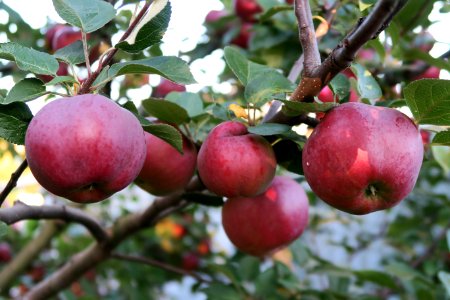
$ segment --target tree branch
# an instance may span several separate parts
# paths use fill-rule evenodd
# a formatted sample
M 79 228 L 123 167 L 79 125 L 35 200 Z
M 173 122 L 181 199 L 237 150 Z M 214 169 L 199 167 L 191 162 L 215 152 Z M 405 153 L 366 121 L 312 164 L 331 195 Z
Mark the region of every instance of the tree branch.
M 19 166 L 15 172 L 11 174 L 10 180 L 9 181 L 3 190 L 0 195 L 0 208 L 3 203 L 9 194 L 16 185 L 18 180 L 22 174 L 28 166 L 27 160 L 25 159 Z
M 334 76 L 349 66 L 353 60 L 358 50 L 369 40 L 375 38 L 387 27 L 394 16 L 398 13 L 408 0 L 380 0 L 366 18 L 361 19 L 353 31 L 348 34 L 330 54 L 320 66 L 316 67 L 308 77 L 305 76 L 291 96 L 290 101 L 298 101 L 313 102 L 314 98 L 320 91 L 324 87 L 329 83 Z M 266 122 L 276 122 L 290 120 L 286 115 L 285 117 L 281 111 Z
M 112 48 L 100 63 L 96 71 L 91 74 L 86 80 L 83 84 L 78 94 L 86 94 L 90 92 L 90 88 L 101 72 L 112 60 L 115 54 L 117 53 L 118 49 Z M 122 36 L 119 41 L 120 42 L 124 41 L 131 33 L 145 15 L 152 2 L 152 1 L 148 0 L 134 20 L 132 21 L 130 25 L 126 31 Z
M 444 239 L 446 238 L 447 231 L 450 229 L 450 222 L 449 222 L 438 235 L 434 241 L 431 244 L 424 252 L 424 253 L 412 262 L 411 265 L 415 269 L 421 266 L 426 260 L 432 256 L 438 247 L 440 242 Z
M 0 210 L 0 220 L 9 225 L 22 220 L 31 219 L 57 219 L 79 223 L 86 227 L 96 239 L 99 243 L 105 241 L 108 237 L 106 232 L 96 220 L 89 216 L 84 212 L 82 210 L 66 206 L 29 206 L 20 201 L 16 201 L 13 207 Z
M 144 211 L 127 215 L 116 221 L 112 227 L 108 229 L 108 239 L 102 243 L 94 243 L 89 247 L 83 251 L 75 255 L 64 265 L 58 270 L 30 290 L 24 297 L 24 299 L 48 299 L 55 295 L 75 281 L 86 272 L 110 257 L 111 253 L 121 242 L 137 232 L 143 229 L 153 225 L 159 220 L 176 210 L 185 207 L 188 203 L 182 200 L 182 192 L 169 196 L 158 198 Z M 198 178 L 194 178 L 186 189 L 186 191 L 192 191 L 204 189 Z
M 127 255 L 116 253 L 111 254 L 111 258 L 128 261 L 140 263 L 155 267 L 184 276 L 189 276 L 195 278 L 198 282 L 205 283 L 211 283 L 211 280 L 204 278 L 198 274 L 194 272 L 188 271 L 156 260 L 144 257 L 139 256 Z
M 36 238 L 32 241 L 26 244 L 14 258 L 13 260 L 1 269 L 0 276 L 0 294 L 7 291 L 7 289 L 11 284 L 31 263 L 50 243 L 53 237 L 65 227 L 57 221 L 49 221 L 44 224 Z
M 316 37 L 315 32 L 314 23 L 313 25 L 312 15 L 309 3 L 309 0 L 295 0 L 295 12 L 298 22 L 300 43 L 301 43 L 303 49 L 304 61 L 304 70 L 305 76 L 309 76 L 309 74 L 312 74 L 313 70 L 321 64 L 320 54 Z

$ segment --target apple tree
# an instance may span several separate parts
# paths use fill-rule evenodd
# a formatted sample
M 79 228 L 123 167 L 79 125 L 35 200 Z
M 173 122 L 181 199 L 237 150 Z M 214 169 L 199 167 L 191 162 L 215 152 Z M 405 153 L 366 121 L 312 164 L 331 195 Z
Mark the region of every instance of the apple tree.
M 35 299 L 333 299 L 450 299 L 450 80 L 441 79 L 450 71 L 448 44 L 441 55 L 433 51 L 438 43 L 430 33 L 433 23 L 430 16 L 449 12 L 448 1 L 368 0 L 230 0 L 214 1 L 224 8 L 210 11 L 204 18 L 205 35 L 189 51 L 179 46 L 178 55 L 166 55 L 163 37 L 181 0 L 140 1 L 136 0 L 52 0 L 52 4 L 64 23 L 49 22 L 44 28 L 36 29 L 3 1 L 0 8 L 8 17 L 8 22 L 0 25 L 7 39 L 0 46 L 0 157 L 2 188 L 0 195 L 0 298 Z M 205 85 L 193 75 L 198 62 L 215 55 L 223 65 L 217 85 Z

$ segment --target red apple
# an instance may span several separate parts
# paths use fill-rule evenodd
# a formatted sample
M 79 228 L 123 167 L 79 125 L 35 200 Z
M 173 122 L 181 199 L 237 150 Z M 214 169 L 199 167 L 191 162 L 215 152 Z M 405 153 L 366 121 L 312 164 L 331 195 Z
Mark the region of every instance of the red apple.
M 111 100 L 101 95 L 86 94 L 54 100 L 42 108 L 31 121 L 27 130 L 25 140 L 26 157 L 31 171 L 39 183 L 51 193 L 79 203 L 90 203 L 100 201 L 121 190 L 127 186 L 137 177 L 144 163 L 146 154 L 146 148 L 144 131 L 136 117 L 130 112 L 122 108 Z
M 320 124 L 316 127 L 304 146 L 302 157 L 302 161 L 305 178 L 316 195 L 333 207 L 352 214 L 365 214 L 375 211 L 389 208 L 400 202 L 413 189 L 421 166 L 423 155 L 423 147 L 421 137 L 417 127 L 410 118 L 395 109 L 371 106 L 361 103 L 345 103 L 329 111 Z
M 190 252 L 185 254 L 182 257 L 182 268 L 187 271 L 193 271 L 199 268 L 200 262 L 199 256 L 195 253 Z
M 225 10 L 212 10 L 206 15 L 205 20 L 205 22 L 208 23 L 213 23 L 228 15 L 229 13 Z
M 256 0 L 233 0 L 234 9 L 237 16 L 246 22 L 255 22 L 256 20 L 255 15 L 263 11 L 261 6 L 260 6 Z
M 186 91 L 186 87 L 183 85 L 178 84 L 164 78 L 161 78 L 159 85 L 154 88 L 152 93 L 152 97 L 163 98 L 168 94 L 171 92 L 182 92 Z
M 440 70 L 439 68 L 435 66 L 430 66 L 432 67 L 427 68 L 424 72 L 416 76 L 414 76 L 412 80 L 427 79 L 427 78 L 434 79 L 438 79 L 440 74 Z
M 12 250 L 9 244 L 5 242 L 1 242 L 3 243 L 0 243 L 0 263 L 5 263 L 9 262 L 12 258 Z
M 244 49 L 248 49 L 249 43 L 251 36 L 251 30 L 253 26 L 253 24 L 249 23 L 243 23 L 241 26 L 239 31 L 236 36 L 232 39 L 230 43 L 238 46 Z
M 195 145 L 183 135 L 183 154 L 179 153 L 175 148 L 163 140 L 151 134 L 146 132 L 147 156 L 143 167 L 135 181 L 137 185 L 152 194 L 159 196 L 166 195 L 180 191 L 187 185 L 194 174 L 196 168 L 197 152 Z
M 327 86 L 325 86 L 320 92 L 318 96 L 318 99 L 323 102 L 332 102 L 336 101 L 336 102 L 340 101 L 336 98 L 336 100 L 332 90 Z
M 55 34 L 59 31 L 66 27 L 67 27 L 67 25 L 59 24 L 55 24 L 49 28 L 45 34 L 45 41 L 46 47 L 50 50 L 52 49 L 52 45 Z
M 78 40 L 82 40 L 82 35 L 80 30 L 76 28 L 69 26 L 65 26 L 56 31 L 53 37 L 52 42 L 52 49 L 55 51 L 71 44 Z
M 207 188 L 218 195 L 229 197 L 251 197 L 263 192 L 271 182 L 275 174 L 276 166 L 276 160 L 274 152 L 271 146 L 263 137 L 249 133 L 245 125 L 236 121 L 226 121 L 213 128 L 208 135 L 200 149 L 197 161 L 198 171 L 201 179 Z
M 327 86 L 325 86 L 321 91 L 318 96 L 318 99 L 323 102 L 339 102 L 339 99 L 336 95 L 336 99 L 334 99 L 335 97 L 332 90 Z M 349 97 L 348 102 L 357 102 L 359 101 L 359 97 L 357 93 L 352 89 L 351 88 Z M 325 113 L 319 112 L 317 114 L 316 112 L 316 117 L 319 121 L 320 120 L 324 117 Z
M 273 180 L 271 184 L 265 192 L 255 197 L 241 197 L 228 199 L 222 209 L 222 224 L 227 235 L 236 247 L 242 251 L 248 254 L 261 257 L 272 253 L 288 245 L 301 235 L 308 223 L 308 199 L 306 194 L 301 185 L 291 178 L 286 176 L 276 176 Z
M 286 0 L 286 3 L 290 4 L 294 4 L 294 0 Z
M 60 62 L 59 63 L 59 67 L 56 73 L 57 76 L 65 76 L 69 75 L 68 70 L 68 66 L 66 63 Z M 54 76 L 48 75 L 39 75 L 38 77 L 45 83 L 47 83 L 54 79 Z

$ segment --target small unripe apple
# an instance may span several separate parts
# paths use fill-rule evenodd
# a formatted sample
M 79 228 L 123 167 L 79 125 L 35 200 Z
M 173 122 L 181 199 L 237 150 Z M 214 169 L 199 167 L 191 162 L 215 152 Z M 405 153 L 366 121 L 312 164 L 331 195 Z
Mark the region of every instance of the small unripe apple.
M 228 199 L 222 209 L 222 223 L 225 231 L 228 237 L 237 248 L 248 254 L 260 257 L 270 254 L 288 245 L 296 239 L 302 234 L 308 223 L 308 207 L 309 207 L 307 195 L 301 185 L 291 178 L 286 176 L 276 176 L 265 192 L 255 197 L 241 197 Z
M 236 121 L 227 121 L 218 125 L 211 130 L 200 149 L 197 161 L 198 171 L 201 179 L 207 188 L 211 191 L 221 196 L 232 197 L 244 196 L 251 197 L 263 192 L 271 182 L 275 174 L 276 166 L 276 160 L 274 152 L 271 146 L 263 137 L 249 133 L 245 125 Z
M 9 244 L 5 242 L 1 242 L 3 243 L 0 243 L 0 263 L 5 263 L 9 262 L 12 258 L 12 252 L 11 248 Z
M 417 127 L 411 119 L 397 110 L 389 108 L 372 106 L 361 103 L 344 103 L 328 112 L 320 123 L 314 130 L 303 148 L 302 161 L 305 178 L 315 194 L 330 205 L 345 212 L 359 215 L 389 208 L 397 204 L 409 194 L 413 188 L 417 179 L 422 162 L 423 150 L 422 140 Z
M 163 140 L 151 134 L 146 132 L 147 155 L 143 167 L 135 181 L 137 185 L 152 194 L 158 196 L 166 195 L 180 191 L 186 187 L 195 172 L 197 159 L 197 150 L 194 144 L 183 135 L 183 154 L 179 153 L 175 148 Z
M 121 190 L 127 186 L 136 178 L 143 166 L 146 154 L 146 147 L 144 131 L 136 117 L 130 112 L 122 108 L 111 100 L 101 95 L 86 94 L 54 100 L 42 108 L 31 121 L 27 130 L 25 140 L 26 157 L 31 171 L 39 183 L 51 193 L 79 203 L 90 203 L 100 201 Z
M 256 0 L 233 0 L 234 9 L 237 16 L 246 22 L 255 22 L 256 20 L 255 15 L 261 12 L 262 12 L 262 8 Z
M 164 78 L 161 78 L 159 85 L 154 88 L 152 93 L 152 97 L 163 98 L 168 94 L 171 92 L 185 92 L 187 88 L 183 85 L 181 85 L 171 81 Z

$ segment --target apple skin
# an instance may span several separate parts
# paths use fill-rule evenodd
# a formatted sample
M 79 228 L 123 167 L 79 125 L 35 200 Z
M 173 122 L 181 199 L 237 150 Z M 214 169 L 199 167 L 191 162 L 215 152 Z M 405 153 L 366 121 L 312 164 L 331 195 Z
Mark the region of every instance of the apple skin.
M 175 148 L 163 140 L 149 133 L 145 132 L 147 148 L 147 153 L 144 165 L 135 181 L 138 186 L 152 194 L 158 196 L 168 195 L 179 191 L 185 188 L 194 174 L 196 169 L 197 155 L 197 150 L 194 144 L 183 135 L 183 154 L 179 153 Z
M 0 244 L 0 263 L 5 263 L 9 262 L 12 258 L 12 252 L 11 248 L 9 244 L 5 242 L 1 243 Z
M 327 86 L 325 86 L 320 92 L 318 96 L 318 99 L 324 103 L 328 102 L 332 102 L 336 101 L 338 103 L 340 98 L 336 96 L 336 100 L 334 99 L 334 95 L 332 90 Z M 359 97 L 355 90 L 351 88 L 349 97 L 348 102 L 357 102 L 359 101 Z M 316 112 L 316 118 L 319 120 L 323 119 L 324 115 L 326 114 L 322 112 L 318 112 L 317 114 Z
M 277 164 L 274 152 L 270 144 L 263 137 L 249 133 L 245 125 L 236 121 L 226 121 L 213 128 L 205 140 L 199 151 L 197 162 L 198 171 L 202 181 L 209 190 L 221 196 L 230 197 L 235 197 L 242 196 L 251 197 L 263 192 L 274 178 Z
M 305 177 L 311 188 L 315 194 L 330 205 L 340 210 L 353 214 L 361 215 L 392 207 L 397 204 L 411 192 L 417 179 L 422 162 L 423 154 L 422 140 L 417 127 L 407 116 L 396 110 L 388 108 L 371 106 L 361 103 L 344 103 L 328 112 L 320 124 L 316 127 L 306 143 L 302 152 L 302 163 Z
M 206 15 L 205 19 L 205 23 L 213 23 L 230 14 L 225 10 L 212 10 Z
M 227 236 L 238 249 L 248 254 L 260 257 L 268 255 L 288 245 L 302 234 L 308 223 L 308 211 L 309 207 L 307 195 L 301 185 L 291 178 L 286 176 L 275 176 L 271 184 L 265 192 L 255 197 L 243 197 L 231 198 L 226 201 L 222 210 L 222 223 Z
M 66 27 L 67 27 L 67 25 L 59 24 L 55 24 L 49 28 L 45 34 L 45 43 L 46 47 L 50 50 L 52 49 L 52 45 L 55 34 L 59 31 Z
M 80 30 L 77 29 L 70 26 L 64 26 L 55 32 L 52 41 L 52 49 L 55 51 L 67 46 L 73 43 L 78 40 L 82 40 L 82 35 Z
M 154 88 L 152 93 L 152 97 L 163 98 L 168 94 L 171 92 L 184 92 L 186 91 L 186 87 L 184 85 L 180 85 L 164 78 L 161 78 L 159 85 Z
M 255 14 L 262 12 L 262 8 L 258 3 L 256 0 L 234 0 L 233 5 L 236 15 L 244 21 L 247 22 L 252 22 L 252 23 L 256 22 Z
M 38 182 L 51 193 L 79 203 L 91 203 L 100 201 L 121 190 L 127 186 L 136 178 L 143 166 L 146 154 L 146 147 L 144 131 L 136 117 L 130 112 L 122 108 L 111 100 L 101 95 L 88 94 L 54 100 L 42 108 L 31 121 L 27 130 L 25 140 L 26 157 L 31 171 Z
M 413 80 L 427 79 L 438 79 L 440 74 L 440 68 L 439 68 L 435 66 L 430 66 L 432 67 L 427 68 L 424 72 L 414 77 L 413 76 Z

